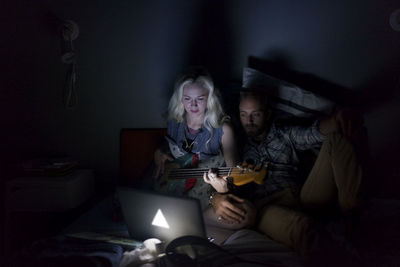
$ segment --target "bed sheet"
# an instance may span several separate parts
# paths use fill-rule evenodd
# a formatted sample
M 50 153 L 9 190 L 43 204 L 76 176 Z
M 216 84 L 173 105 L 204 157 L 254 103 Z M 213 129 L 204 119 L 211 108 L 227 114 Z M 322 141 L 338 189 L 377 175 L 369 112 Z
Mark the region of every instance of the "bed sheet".
M 368 206 L 363 211 L 360 218 L 360 223 L 354 234 L 354 238 L 348 249 L 358 256 L 364 266 L 400 266 L 400 200 L 394 199 L 371 199 Z M 233 251 L 249 251 L 248 256 L 267 257 L 275 257 L 283 261 L 290 262 L 296 266 L 301 265 L 299 258 L 293 252 L 279 244 L 253 231 L 248 230 L 244 231 L 238 231 L 228 238 L 221 246 Z M 102 201 L 85 214 L 80 217 L 62 232 L 65 234 L 76 232 L 93 232 L 102 233 L 129 238 L 129 236 L 126 226 L 123 221 L 116 222 L 112 220 L 113 205 L 111 196 Z M 333 236 L 335 229 L 339 225 L 330 225 Z M 340 234 L 335 237 L 340 243 Z M 249 252 L 254 249 L 255 255 Z M 261 254 L 259 248 L 263 248 Z

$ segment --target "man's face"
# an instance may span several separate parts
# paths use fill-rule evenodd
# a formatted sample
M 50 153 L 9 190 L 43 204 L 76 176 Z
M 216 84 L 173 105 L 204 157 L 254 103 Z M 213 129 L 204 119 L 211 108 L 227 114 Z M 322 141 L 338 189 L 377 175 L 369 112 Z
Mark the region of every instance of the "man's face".
M 263 134 L 266 129 L 266 123 L 268 119 L 268 114 L 265 110 L 266 107 L 262 107 L 260 101 L 253 97 L 248 97 L 243 99 L 242 99 L 239 105 L 240 117 L 241 123 L 245 131 L 249 137 L 255 138 L 259 137 Z

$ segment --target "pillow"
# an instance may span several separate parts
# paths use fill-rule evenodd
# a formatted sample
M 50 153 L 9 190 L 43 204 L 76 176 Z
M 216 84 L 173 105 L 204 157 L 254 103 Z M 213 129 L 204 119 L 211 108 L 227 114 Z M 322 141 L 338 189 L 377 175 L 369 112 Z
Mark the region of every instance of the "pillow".
M 244 68 L 243 73 L 243 80 L 242 87 L 244 88 L 265 91 L 271 98 L 271 106 L 277 117 L 281 118 L 288 117 L 312 118 L 318 116 L 330 114 L 334 109 L 336 104 L 328 99 L 306 90 L 288 82 L 273 77 L 251 68 Z

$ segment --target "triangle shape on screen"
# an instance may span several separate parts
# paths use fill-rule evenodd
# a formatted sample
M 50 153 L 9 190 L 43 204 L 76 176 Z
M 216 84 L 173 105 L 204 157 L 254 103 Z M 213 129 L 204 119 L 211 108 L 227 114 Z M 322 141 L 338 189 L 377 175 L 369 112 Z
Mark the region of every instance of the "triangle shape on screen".
M 153 219 L 152 224 L 153 225 L 160 227 L 166 228 L 169 229 L 169 225 L 162 212 L 159 208 Z

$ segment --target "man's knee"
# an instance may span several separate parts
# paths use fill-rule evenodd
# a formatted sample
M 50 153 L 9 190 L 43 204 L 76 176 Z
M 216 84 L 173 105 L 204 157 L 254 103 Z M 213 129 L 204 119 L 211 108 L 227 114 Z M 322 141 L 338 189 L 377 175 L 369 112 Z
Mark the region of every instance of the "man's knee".
M 334 133 L 327 135 L 327 139 L 323 143 L 320 153 L 327 153 L 332 160 L 339 159 L 344 160 L 342 159 L 356 160 L 360 164 L 359 155 L 358 151 L 360 151 L 353 141 L 348 138 L 340 133 Z
M 360 161 L 369 154 L 368 144 L 366 130 L 358 137 L 354 137 L 350 138 L 340 133 L 332 133 L 328 135 L 326 140 L 324 141 L 323 145 L 328 145 L 330 150 L 333 152 L 340 153 L 343 151 L 354 153 Z
M 329 145 L 334 147 L 342 145 L 352 145 L 350 139 L 349 139 L 341 133 L 336 132 L 334 133 L 328 134 L 326 140 L 323 142 L 329 143 Z

